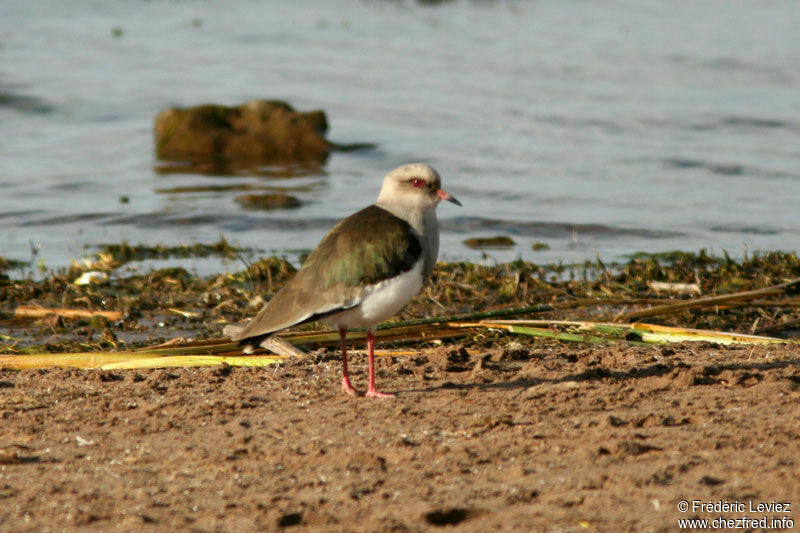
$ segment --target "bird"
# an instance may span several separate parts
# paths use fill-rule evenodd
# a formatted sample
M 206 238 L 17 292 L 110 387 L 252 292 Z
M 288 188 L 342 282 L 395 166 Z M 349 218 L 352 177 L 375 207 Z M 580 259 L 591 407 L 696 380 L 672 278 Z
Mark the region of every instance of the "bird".
M 395 395 L 379 391 L 375 384 L 374 344 L 377 324 L 396 314 L 421 290 L 433 271 L 438 256 L 439 236 L 436 208 L 444 200 L 462 207 L 458 200 L 442 188 L 440 174 L 428 164 L 414 163 L 398 167 L 386 175 L 376 202 L 338 222 L 323 238 L 291 280 L 286 283 L 246 326 L 231 336 L 249 354 L 275 332 L 297 325 L 323 319 L 337 326 L 340 336 L 342 363 L 341 391 L 352 396 L 362 395 L 351 383 L 348 368 L 346 332 L 350 328 L 367 326 L 368 368 L 368 387 L 363 396 L 374 398 L 387 398 Z

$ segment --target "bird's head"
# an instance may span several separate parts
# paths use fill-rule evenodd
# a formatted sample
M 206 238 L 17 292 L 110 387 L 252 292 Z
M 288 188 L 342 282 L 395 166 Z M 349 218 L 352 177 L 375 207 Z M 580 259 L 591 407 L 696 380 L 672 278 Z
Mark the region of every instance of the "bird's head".
M 460 206 L 462 205 L 457 199 L 441 188 L 441 179 L 436 170 L 425 164 L 416 163 L 402 166 L 395 169 L 385 176 L 377 204 L 389 205 L 401 205 L 407 209 L 414 209 L 425 210 L 435 208 L 443 199 Z

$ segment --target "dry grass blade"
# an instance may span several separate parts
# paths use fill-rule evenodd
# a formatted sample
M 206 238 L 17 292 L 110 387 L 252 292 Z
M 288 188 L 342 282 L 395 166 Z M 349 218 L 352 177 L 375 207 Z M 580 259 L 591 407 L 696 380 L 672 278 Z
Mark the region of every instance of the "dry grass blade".
M 478 324 L 493 326 L 501 325 L 516 326 L 543 326 L 547 327 L 554 326 L 572 327 L 582 329 L 596 329 L 600 327 L 606 327 L 618 329 L 630 329 L 631 325 L 606 322 L 576 321 L 577 320 L 545 320 L 519 319 L 517 320 L 482 321 Z
M 514 320 L 515 321 L 480 322 L 486 327 L 500 328 L 515 333 L 547 337 L 571 342 L 608 342 L 626 340 L 633 342 L 656 343 L 669 343 L 691 341 L 703 341 L 721 344 L 758 344 L 787 343 L 791 341 L 769 337 L 696 329 L 663 326 L 643 323 L 625 324 L 580 321 Z M 563 333 L 528 326 L 561 327 L 571 328 L 571 332 Z M 581 332 L 590 332 L 596 335 L 585 335 Z
M 92 368 L 98 368 L 104 365 L 124 361 L 148 359 L 154 357 L 149 354 L 140 354 L 128 352 L 122 353 L 96 352 L 89 352 L 85 353 L 49 354 L 25 355 L 0 355 L 0 368 L 7 368 L 20 370 L 24 369 L 53 367 Z
M 64 368 L 103 369 L 139 369 L 173 367 L 186 367 L 215 366 L 225 364 L 232 366 L 267 366 L 283 360 L 291 356 L 285 355 L 272 355 L 264 357 L 246 356 L 241 356 L 239 352 L 222 355 L 192 355 L 183 354 L 165 356 L 144 352 L 88 352 L 84 353 L 0 356 L 0 368 L 6 368 L 19 370 L 37 368 L 60 367 Z
M 693 341 L 703 341 L 721 344 L 789 344 L 793 341 L 777 338 L 743 334 L 713 331 L 697 329 L 672 327 L 640 323 L 633 323 L 632 327 L 633 331 L 640 333 L 643 341 L 648 342 L 659 343 Z
M 41 307 L 29 305 L 20 305 L 14 310 L 14 318 L 42 318 L 49 315 L 55 315 L 66 318 L 90 318 L 96 316 L 100 316 L 110 321 L 116 321 L 122 319 L 122 313 L 117 311 L 84 310 L 80 309 L 52 308 Z
M 233 343 L 226 339 L 213 339 L 205 341 L 178 343 L 170 343 L 138 349 L 135 353 L 146 353 L 152 355 L 168 356 L 179 355 L 218 355 L 224 353 L 241 353 L 241 349 L 237 343 Z
M 183 356 L 169 356 L 129 360 L 107 363 L 99 368 L 106 370 L 123 370 L 180 367 L 180 368 L 195 367 L 217 366 L 221 365 L 255 367 L 267 366 L 272 365 L 284 360 L 289 356 L 276 355 L 263 357 L 243 356 Z
M 800 283 L 800 277 L 788 282 L 761 289 L 729 294 L 705 297 L 690 300 L 683 302 L 660 306 L 649 309 L 625 313 L 617 317 L 618 320 L 624 322 L 636 319 L 675 313 L 694 308 L 713 306 L 728 303 L 755 299 L 767 296 L 775 296 L 785 293 L 786 289 L 796 284 Z
M 229 353 L 241 354 L 242 350 L 238 343 L 231 342 L 229 338 L 224 337 L 197 341 L 186 341 L 182 339 L 176 339 L 157 345 L 138 349 L 136 352 L 146 352 L 151 354 L 164 356 L 181 355 L 219 355 Z M 281 337 L 275 336 L 269 338 L 261 345 L 276 354 L 297 356 L 301 357 L 305 354 L 295 348 Z
M 800 299 L 787 299 L 783 300 L 754 300 L 746 302 L 736 303 L 730 304 L 730 307 L 746 306 L 761 307 L 800 307 Z

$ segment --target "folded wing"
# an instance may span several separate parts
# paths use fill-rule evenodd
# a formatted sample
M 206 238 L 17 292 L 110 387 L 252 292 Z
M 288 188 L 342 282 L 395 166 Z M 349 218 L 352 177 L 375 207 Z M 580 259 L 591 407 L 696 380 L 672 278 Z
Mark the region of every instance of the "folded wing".
M 272 333 L 295 325 L 328 317 L 360 305 L 362 292 L 364 288 L 410 270 L 421 257 L 423 252 L 419 237 L 408 223 L 380 207 L 372 205 L 341 221 L 333 227 L 307 259 L 300 270 L 232 340 L 245 344 L 255 346 Z

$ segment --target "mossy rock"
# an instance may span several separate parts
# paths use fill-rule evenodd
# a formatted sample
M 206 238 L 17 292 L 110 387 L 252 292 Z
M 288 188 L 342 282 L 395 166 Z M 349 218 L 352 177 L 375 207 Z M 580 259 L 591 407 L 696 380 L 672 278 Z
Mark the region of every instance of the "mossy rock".
M 227 162 L 232 168 L 276 164 L 323 164 L 327 159 L 331 146 L 324 136 L 329 126 L 324 111 L 297 112 L 286 102 L 265 100 L 254 100 L 235 107 L 210 104 L 187 108 L 171 108 L 158 113 L 154 128 L 157 158 L 166 161 L 179 161 L 197 165 Z

